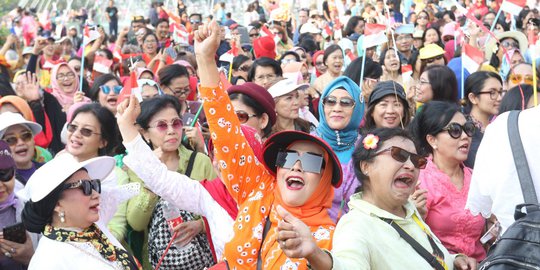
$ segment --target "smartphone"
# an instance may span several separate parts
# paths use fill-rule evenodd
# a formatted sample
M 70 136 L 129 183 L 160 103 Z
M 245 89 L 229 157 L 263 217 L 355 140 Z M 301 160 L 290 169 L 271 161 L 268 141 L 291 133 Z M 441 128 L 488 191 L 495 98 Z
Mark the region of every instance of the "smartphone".
M 493 233 L 496 233 L 498 236 L 500 233 L 500 224 L 498 221 L 492 225 L 484 235 L 480 238 L 480 242 L 483 244 L 487 243 L 490 240 L 494 237 Z M 496 238 L 498 238 L 497 236 Z
M 10 241 L 18 243 L 23 244 L 26 242 L 26 230 L 23 224 L 24 223 L 19 223 L 3 228 L 3 238 Z

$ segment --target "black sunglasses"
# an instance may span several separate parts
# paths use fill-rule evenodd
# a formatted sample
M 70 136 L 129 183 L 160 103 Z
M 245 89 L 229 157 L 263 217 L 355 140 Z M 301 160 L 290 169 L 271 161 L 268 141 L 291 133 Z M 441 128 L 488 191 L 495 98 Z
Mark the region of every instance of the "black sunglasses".
M 281 168 L 288 169 L 293 168 L 296 162 L 300 160 L 303 171 L 307 172 L 316 173 L 320 173 L 324 165 L 324 160 L 323 156 L 318 154 L 307 152 L 300 154 L 298 152 L 291 150 L 279 150 L 276 160 L 276 166 Z
M 404 163 L 410 158 L 411 162 L 413 163 L 414 167 L 419 169 L 423 169 L 425 168 L 427 163 L 427 159 L 417 154 L 411 153 L 399 147 L 395 146 L 392 146 L 388 148 L 376 153 L 375 156 L 377 156 L 381 154 L 386 152 L 390 152 L 392 158 L 397 161 L 403 163 Z
M 457 124 L 459 123 L 452 122 L 442 129 L 443 131 L 447 131 L 450 136 L 455 139 L 456 139 L 460 138 L 463 132 L 469 137 L 473 136 L 476 129 L 476 126 L 471 122 L 467 122 L 463 125 Z
M 92 190 L 94 190 L 98 193 L 101 193 L 101 181 L 98 179 L 95 179 L 91 180 L 80 180 L 76 182 L 72 183 L 64 184 L 63 188 L 64 190 L 71 189 L 82 189 L 84 195 L 89 196 L 92 194 Z
M 0 181 L 3 182 L 7 182 L 13 179 L 13 178 L 15 174 L 15 167 L 13 167 L 9 168 L 0 170 Z
M 355 103 L 355 101 L 351 98 L 349 98 L 345 97 L 338 100 L 338 99 L 332 96 L 328 96 L 324 98 L 323 99 L 323 105 L 326 106 L 333 107 L 337 105 L 339 103 L 341 107 L 348 108 L 354 107 Z
M 443 58 L 443 55 L 441 55 L 434 57 L 423 60 L 427 63 L 432 63 L 437 60 L 439 60 Z

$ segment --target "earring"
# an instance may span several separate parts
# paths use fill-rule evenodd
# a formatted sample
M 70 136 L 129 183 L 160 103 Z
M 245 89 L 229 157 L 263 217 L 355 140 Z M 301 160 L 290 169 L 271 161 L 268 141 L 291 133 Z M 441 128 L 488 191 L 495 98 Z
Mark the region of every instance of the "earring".
M 365 174 L 363 175 L 368 176 L 368 172 L 367 171 L 363 173 Z
M 61 223 L 65 223 L 65 213 L 63 212 L 61 212 L 57 215 L 59 215 L 60 221 Z
M 435 146 L 432 147 L 434 148 L 432 149 L 437 150 L 437 149 L 438 148 L 436 144 Z

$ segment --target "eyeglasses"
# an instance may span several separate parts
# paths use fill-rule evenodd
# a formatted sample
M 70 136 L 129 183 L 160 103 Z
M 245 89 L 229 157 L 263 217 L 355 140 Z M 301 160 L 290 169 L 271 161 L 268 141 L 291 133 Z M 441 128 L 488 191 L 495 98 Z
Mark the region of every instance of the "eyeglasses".
M 324 62 L 321 61 L 317 61 L 315 62 L 316 66 L 324 66 Z
M 0 181 L 3 182 L 7 182 L 13 179 L 13 178 L 15 174 L 15 167 L 13 167 L 9 168 L 0 170 Z
M 504 97 L 504 96 L 507 92 L 506 90 L 502 90 L 496 91 L 497 90 L 494 90 L 490 91 L 483 91 L 478 93 L 479 95 L 482 94 L 489 94 L 491 100 L 497 100 L 498 97 Z
M 244 72 L 248 72 L 250 70 L 251 66 L 247 65 L 242 65 L 244 66 L 241 66 L 237 69 Z
M 338 100 L 338 99 L 332 96 L 328 96 L 324 98 L 323 99 L 323 104 L 324 106 L 333 107 L 337 105 L 339 103 L 341 107 L 347 108 L 351 108 L 355 106 L 355 101 L 351 98 L 349 98 L 345 97 Z
M 283 64 L 287 64 L 296 62 L 296 59 L 282 59 L 281 62 Z
M 188 95 L 191 91 L 189 84 L 188 86 L 184 87 L 185 88 L 176 89 L 172 89 L 168 86 L 166 86 L 173 94 L 175 97 L 179 97 L 184 95 Z
M 519 44 L 515 42 L 511 41 L 506 40 L 508 41 L 503 41 L 501 44 L 504 48 L 509 49 L 509 48 L 513 48 L 517 49 L 519 46 Z
M 71 133 L 75 133 L 78 129 L 80 133 L 80 134 L 84 136 L 85 137 L 90 137 L 93 135 L 91 134 L 102 135 L 99 133 L 97 133 L 90 129 L 82 127 L 79 128 L 79 126 L 74 124 L 68 124 L 67 127 L 67 131 Z
M 376 153 L 375 156 L 377 156 L 381 154 L 386 152 L 390 152 L 392 158 L 397 161 L 403 163 L 404 163 L 409 159 L 410 159 L 416 169 L 423 169 L 425 168 L 427 163 L 427 159 L 417 154 L 411 153 L 399 147 L 395 146 L 392 146 L 388 148 Z
M 304 53 L 302 54 L 300 54 L 300 58 L 302 59 L 306 59 L 307 57 L 308 56 Z
M 9 135 L 4 137 L 3 140 L 10 146 L 15 146 L 20 138 L 24 143 L 26 143 L 33 139 L 33 134 L 30 132 L 26 131 L 19 134 Z
M 400 36 L 396 38 L 396 41 L 403 41 L 412 40 L 413 38 L 413 37 L 409 35 L 404 35 L 406 36 Z
M 245 123 L 250 120 L 248 119 L 252 117 L 256 117 L 259 115 L 253 114 L 251 114 L 251 115 L 244 111 L 236 111 L 236 114 L 239 120 L 243 125 Z
M 155 128 L 159 131 L 162 132 L 167 131 L 169 127 L 172 127 L 173 130 L 181 130 L 183 126 L 183 123 L 181 119 L 179 118 L 174 118 L 170 123 L 164 120 L 159 120 L 155 125 L 151 126 L 148 127 L 151 128 Z
M 253 34 L 249 34 L 249 37 L 255 38 L 259 36 L 259 34 L 257 33 Z
M 58 80 L 71 79 L 75 78 L 75 74 L 72 72 L 65 74 L 57 74 L 56 79 Z
M 324 165 L 324 160 L 323 156 L 318 154 L 307 152 L 300 154 L 298 152 L 291 150 L 282 150 L 278 152 L 276 160 L 276 167 L 287 169 L 293 168 L 297 161 L 300 161 L 303 171 L 307 172 L 316 173 L 320 173 Z
M 310 73 L 302 73 L 302 77 L 305 81 L 306 80 L 310 78 Z
M 119 85 L 113 86 L 103 85 L 99 87 L 102 92 L 106 95 L 108 95 L 111 91 L 112 90 L 117 96 L 120 93 L 123 88 L 123 86 Z
M 426 16 L 418 16 L 417 19 L 423 19 L 427 20 L 429 18 Z
M 463 132 L 469 137 L 473 136 L 476 129 L 476 126 L 471 122 L 467 122 L 463 125 L 457 124 L 459 123 L 452 122 L 442 129 L 443 131 L 447 131 L 450 136 L 455 139 L 456 139 L 460 138 Z
M 430 58 L 421 60 L 429 64 L 434 62 L 438 60 L 441 60 L 443 57 L 443 55 L 441 55 L 437 56 Z
M 82 189 L 83 193 L 86 197 L 91 195 L 94 189 L 97 193 L 101 193 L 101 181 L 98 179 L 94 179 L 92 180 L 81 180 L 77 181 L 77 182 L 64 184 L 63 189 L 63 190 L 74 189 Z
M 202 22 L 199 20 L 190 20 L 190 23 L 193 24 L 198 24 Z
M 514 84 L 519 84 L 522 82 L 529 85 L 533 85 L 533 75 L 512 74 L 511 74 L 509 77 L 509 80 Z

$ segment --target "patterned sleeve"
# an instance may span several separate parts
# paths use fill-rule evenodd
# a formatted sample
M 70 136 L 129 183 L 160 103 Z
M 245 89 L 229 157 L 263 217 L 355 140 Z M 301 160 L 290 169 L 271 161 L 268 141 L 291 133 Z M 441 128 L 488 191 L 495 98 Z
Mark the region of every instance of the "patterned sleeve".
M 230 100 L 225 90 L 221 88 L 211 88 L 201 87 L 200 94 L 204 102 L 204 109 L 210 129 L 212 141 L 214 145 L 215 157 L 218 161 L 221 177 L 231 195 L 240 206 L 245 201 L 250 193 L 256 189 L 267 189 L 271 186 L 270 183 L 274 179 L 264 167 L 257 159 L 253 151 L 241 131 L 240 124 Z

